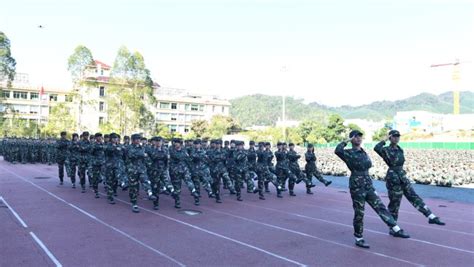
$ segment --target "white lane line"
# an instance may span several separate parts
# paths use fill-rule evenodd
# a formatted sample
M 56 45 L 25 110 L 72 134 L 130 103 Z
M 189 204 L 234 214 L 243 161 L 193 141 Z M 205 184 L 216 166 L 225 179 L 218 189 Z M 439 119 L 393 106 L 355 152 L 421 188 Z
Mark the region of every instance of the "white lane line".
M 36 242 L 43 250 L 53 262 L 56 266 L 57 267 L 62 267 L 62 265 L 57 259 L 44 244 L 33 232 L 29 232 L 29 233 L 33 238 Z
M 54 194 L 40 186 L 34 183 L 27 180 L 26 178 L 16 174 L 2 167 L 1 168 L 10 173 L 14 175 L 22 180 L 43 191 L 51 196 L 82 213 L 92 219 L 113 230 L 119 233 L 133 241 L 143 246 L 144 247 L 149 249 L 159 255 L 164 257 L 180 266 L 187 266 L 164 253 L 146 244 L 130 235 L 123 231 L 99 219 L 93 215 L 69 202 Z
M 294 264 L 298 266 L 307 266 L 304 264 L 290 259 L 263 249 L 241 241 L 222 235 L 189 223 L 161 214 L 145 208 L 141 207 L 141 209 L 151 213 L 162 217 L 167 219 L 187 226 L 206 233 L 215 236 L 238 244 L 258 251 L 274 257 Z M 64 202 L 73 207 L 84 213 L 93 219 L 98 220 L 95 216 L 91 215 L 70 203 L 67 202 L 59 197 L 37 185 L 27 180 L 23 177 L 14 174 L 29 183 L 37 187 L 46 192 L 52 196 L 59 199 Z M 128 205 L 132 205 L 131 204 L 120 199 L 116 198 L 117 201 L 124 203 Z M 36 170 L 37 172 L 44 173 L 44 172 Z M 101 195 L 106 196 L 105 194 L 101 193 Z
M 6 205 L 11 212 L 16 218 L 24 228 L 27 228 L 28 226 L 26 224 L 17 213 L 9 204 L 4 198 L 0 196 L 0 200 Z
M 305 264 L 298 262 L 277 254 L 271 252 L 263 249 L 241 241 L 211 231 L 189 223 L 170 217 L 153 211 L 144 207 L 140 207 L 141 209 L 156 215 L 167 219 L 187 226 L 206 233 L 226 240 L 233 242 L 238 244 L 258 251 L 274 257 L 294 264 L 298 266 L 306 266 Z M 131 204 L 118 198 L 114 200 L 130 205 Z M 100 193 L 104 196 L 105 194 Z
M 297 231 L 282 227 L 275 225 L 262 222 L 236 215 L 225 212 L 218 211 L 213 209 L 201 207 L 201 208 L 217 213 L 222 214 L 243 220 L 253 223 L 261 225 L 280 230 L 307 237 L 315 239 L 336 245 L 345 247 L 351 249 L 359 250 L 366 253 L 373 254 L 383 257 L 391 259 L 397 261 L 410 264 L 416 266 L 425 266 L 422 264 L 416 263 L 406 260 L 395 257 L 380 253 L 367 250 L 361 250 L 352 246 L 334 241 L 322 238 L 312 235 Z
M 346 227 L 353 228 L 353 226 L 351 225 L 323 219 L 304 215 L 295 213 L 288 212 L 284 212 L 279 210 L 270 208 L 247 204 L 248 203 L 242 203 L 242 204 L 250 206 L 269 210 L 281 213 L 292 215 L 298 217 L 314 220 L 330 224 L 338 225 Z M 408 238 L 407 240 L 409 241 L 418 242 L 430 245 L 444 248 L 454 250 L 471 254 L 474 254 L 474 251 L 467 250 L 455 247 L 440 244 L 414 238 Z M 387 235 L 387 233 L 369 229 L 365 228 L 364 227 L 364 231 L 382 235 Z
M 425 228 L 430 229 L 437 231 L 441 231 L 454 233 L 464 235 L 474 236 L 474 234 L 466 232 L 448 229 L 438 227 L 438 228 L 419 224 L 417 223 L 412 223 L 400 220 L 398 220 L 398 222 L 404 225 L 413 225 L 417 227 Z M 298 205 L 310 207 L 315 207 L 326 210 L 340 213 L 349 214 L 353 214 L 353 211 L 340 210 L 332 208 L 329 208 L 323 207 L 319 205 L 315 205 L 304 203 L 298 203 Z M 380 217 L 372 215 L 367 215 L 366 213 L 365 217 L 372 218 L 378 220 L 380 219 Z M 414 213 L 418 216 L 420 214 Z

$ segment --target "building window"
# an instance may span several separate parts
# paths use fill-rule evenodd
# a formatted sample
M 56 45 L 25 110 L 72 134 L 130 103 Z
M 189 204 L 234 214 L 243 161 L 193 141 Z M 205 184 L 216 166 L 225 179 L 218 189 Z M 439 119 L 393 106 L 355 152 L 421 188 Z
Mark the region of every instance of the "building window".
M 177 125 L 170 125 L 170 132 L 176 132 L 177 130 Z
M 105 87 L 104 86 L 100 86 L 99 89 L 99 95 L 100 97 L 104 97 L 105 95 Z
M 215 112 L 216 105 L 215 107 L 213 104 L 212 108 L 212 112 Z
M 102 69 L 100 73 L 102 73 L 99 75 L 103 76 L 104 75 L 104 71 Z
M 199 109 L 199 105 L 195 104 L 192 104 L 191 107 L 191 111 L 198 111 Z
M 27 94 L 26 92 L 22 92 L 14 91 L 13 96 L 16 99 L 27 99 Z
M 99 111 L 102 112 L 104 111 L 104 102 L 99 102 Z
M 1 91 L 1 97 L 4 98 L 10 98 L 10 91 Z
M 200 112 L 204 111 L 204 105 L 199 105 L 199 111 L 202 111 Z
M 99 125 L 103 125 L 104 121 L 104 117 L 99 117 Z
M 73 102 L 73 96 L 71 95 L 65 95 L 65 101 L 68 102 Z
M 188 133 L 189 132 L 189 128 L 185 128 L 184 131 L 186 133 Z
M 35 100 L 39 98 L 39 94 L 37 93 L 32 93 L 34 92 L 30 93 L 30 98 L 31 100 Z
M 57 102 L 57 96 L 59 95 L 55 94 L 51 94 L 49 97 L 49 100 L 52 101 Z
M 171 103 L 171 109 L 177 110 L 175 109 L 177 109 L 177 105 L 179 104 L 175 103 Z
M 188 111 L 190 110 L 190 104 L 185 104 L 185 110 Z
M 160 108 L 163 109 L 170 109 L 170 103 L 166 102 L 160 102 Z
M 176 121 L 178 116 L 177 114 L 171 114 L 171 119 L 172 121 Z
M 225 108 L 226 107 L 222 106 L 222 113 L 225 113 Z

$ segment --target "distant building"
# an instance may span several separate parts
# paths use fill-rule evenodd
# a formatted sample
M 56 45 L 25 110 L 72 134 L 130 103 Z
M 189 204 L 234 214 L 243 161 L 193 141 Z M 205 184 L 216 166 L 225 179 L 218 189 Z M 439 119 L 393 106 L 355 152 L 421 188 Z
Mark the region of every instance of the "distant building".
M 0 112 L 4 112 L 5 118 L 11 118 L 15 116 L 17 119 L 24 120 L 28 122 L 34 121 L 43 123 L 47 121 L 52 107 L 61 102 L 72 103 L 73 99 L 70 91 L 62 89 L 56 89 L 40 87 L 34 87 L 29 84 L 28 74 L 22 73 L 17 73 L 11 87 L 7 88 L 7 81 L 0 81 L 0 87 L 1 91 L 0 100 Z
M 449 114 L 441 114 L 424 111 L 404 111 L 402 112 L 397 112 L 393 119 L 394 123 L 393 127 L 403 133 L 407 133 L 415 131 L 420 131 L 428 134 L 432 133 L 435 134 L 449 131 L 464 130 L 474 130 L 474 114 L 461 114 L 457 115 Z
M 357 125 L 362 128 L 365 134 L 365 140 L 372 140 L 372 135 L 373 137 L 374 133 L 385 126 L 385 122 L 383 121 L 375 121 L 363 119 L 347 119 L 344 121 L 344 125 L 347 126 L 352 123 Z
M 41 88 L 32 87 L 29 83 L 27 74 L 17 74 L 11 88 L 7 88 L 7 81 L 0 82 L 1 93 L 0 112 L 6 111 L 6 117 L 14 115 L 21 119 L 39 121 L 43 123 L 47 122 L 51 108 L 59 102 L 70 102 L 70 109 L 77 122 L 76 128 L 78 132 L 86 130 L 93 132 L 99 131 L 101 125 L 107 121 L 107 97 L 111 67 L 101 61 L 95 60 L 93 64 L 85 69 L 83 79 L 88 82 L 75 89 L 58 89 L 44 88 L 42 100 L 40 98 Z M 157 101 L 155 105 L 148 107 L 155 117 L 156 122 L 166 125 L 171 132 L 178 132 L 182 134 L 189 132 L 193 121 L 198 120 L 210 121 L 213 116 L 218 115 L 229 116 L 231 105 L 229 101 L 213 96 L 192 94 L 183 89 L 164 88 L 155 82 L 153 89 L 153 94 Z

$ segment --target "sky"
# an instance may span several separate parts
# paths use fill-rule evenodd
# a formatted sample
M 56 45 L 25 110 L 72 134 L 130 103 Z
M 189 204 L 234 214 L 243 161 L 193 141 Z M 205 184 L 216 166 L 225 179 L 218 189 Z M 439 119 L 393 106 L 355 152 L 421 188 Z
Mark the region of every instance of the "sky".
M 117 0 L 113 1 L 67 0 L 4 0 L 1 5 L 0 28 L 10 39 L 13 55 L 17 62 L 17 72 L 28 73 L 33 86 L 44 86 L 48 88 L 71 88 L 70 75 L 67 70 L 67 60 L 77 45 L 84 45 L 92 51 L 94 58 L 112 65 L 119 47 L 123 45 L 142 54 L 154 80 L 164 87 L 182 88 L 196 93 L 217 95 L 227 99 L 255 93 L 292 96 L 332 106 L 367 104 L 374 101 L 403 99 L 424 92 L 439 94 L 453 89 L 452 67 L 430 68 L 431 64 L 452 62 L 458 57 L 462 63 L 459 89 L 474 91 L 474 0 L 398 0 L 394 1 L 374 0 L 273 0 Z

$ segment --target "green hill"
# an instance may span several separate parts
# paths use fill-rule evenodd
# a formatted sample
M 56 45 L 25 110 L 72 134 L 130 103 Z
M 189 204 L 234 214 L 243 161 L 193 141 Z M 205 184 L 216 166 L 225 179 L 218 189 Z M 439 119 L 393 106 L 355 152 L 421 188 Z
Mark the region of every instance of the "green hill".
M 346 119 L 360 118 L 365 119 L 380 120 L 392 118 L 398 111 L 421 110 L 446 114 L 452 112 L 453 108 L 453 99 L 452 92 L 448 92 L 438 95 L 424 93 L 401 100 L 393 101 L 378 101 L 367 105 L 357 106 L 351 106 L 329 107 L 316 103 L 304 104 L 303 99 L 297 99 L 290 97 L 286 98 L 287 119 L 300 121 L 308 119 L 323 120 L 328 114 L 335 113 L 339 114 Z M 241 122 L 243 127 L 255 125 L 274 125 L 277 120 L 281 117 L 281 111 L 282 101 L 281 97 L 256 94 L 232 99 L 231 116 L 235 118 Z M 469 91 L 461 92 L 461 113 L 474 113 L 474 92 Z

